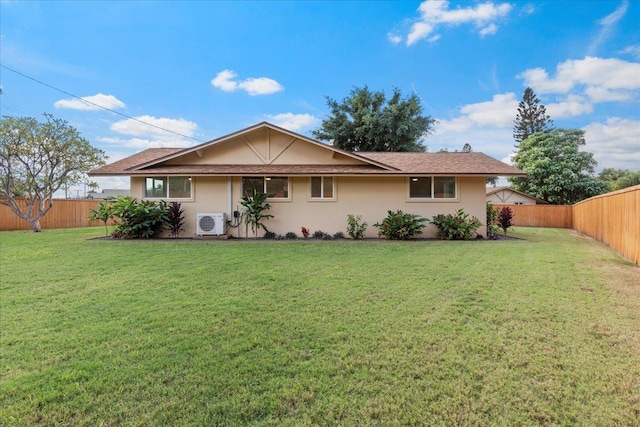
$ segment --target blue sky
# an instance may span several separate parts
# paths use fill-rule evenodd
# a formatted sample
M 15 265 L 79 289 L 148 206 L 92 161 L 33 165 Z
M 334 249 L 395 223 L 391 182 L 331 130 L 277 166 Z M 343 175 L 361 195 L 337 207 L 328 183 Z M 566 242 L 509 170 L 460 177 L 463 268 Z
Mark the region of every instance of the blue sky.
M 533 88 L 557 126 L 586 130 L 586 150 L 594 153 L 600 169 L 607 167 L 640 169 L 640 1 L 536 1 L 532 2 L 444 1 L 373 1 L 151 2 L 81 1 L 69 2 L 0 0 L 1 115 L 41 117 L 47 111 L 75 126 L 95 146 L 105 149 L 112 162 L 149 147 L 196 145 L 265 120 L 308 136 L 328 113 L 325 96 L 342 100 L 355 85 L 391 93 L 394 87 L 420 96 L 426 113 L 439 121 L 435 133 L 424 140 L 430 151 L 461 149 L 464 144 L 504 161 L 513 151 L 512 128 L 518 104 L 527 85 Z M 99 180 L 100 188 L 127 188 L 128 180 L 109 178 Z M 159 127 L 185 136 L 164 132 Z

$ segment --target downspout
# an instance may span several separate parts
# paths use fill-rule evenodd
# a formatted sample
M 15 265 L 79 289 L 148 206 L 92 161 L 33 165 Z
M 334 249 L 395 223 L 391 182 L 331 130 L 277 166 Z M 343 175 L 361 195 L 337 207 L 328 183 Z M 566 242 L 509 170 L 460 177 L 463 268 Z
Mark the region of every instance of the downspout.
M 227 177 L 227 218 L 230 222 L 231 221 L 233 217 L 233 210 L 232 203 L 233 199 L 232 194 L 232 177 L 228 176 L 230 177 Z

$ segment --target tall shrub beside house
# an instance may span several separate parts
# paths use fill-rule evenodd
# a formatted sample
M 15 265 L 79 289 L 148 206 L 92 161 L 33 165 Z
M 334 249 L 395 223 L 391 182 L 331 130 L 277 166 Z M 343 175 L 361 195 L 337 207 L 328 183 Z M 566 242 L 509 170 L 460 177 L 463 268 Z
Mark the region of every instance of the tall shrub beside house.
M 266 232 L 268 232 L 267 228 L 263 223 L 263 221 L 274 217 L 271 215 L 264 212 L 272 208 L 270 204 L 266 202 L 268 195 L 253 189 L 251 196 L 243 196 L 241 200 L 241 204 L 243 207 L 243 218 L 247 228 L 245 234 L 248 230 L 249 225 L 254 233 L 254 238 L 257 238 L 258 229 L 262 229 Z

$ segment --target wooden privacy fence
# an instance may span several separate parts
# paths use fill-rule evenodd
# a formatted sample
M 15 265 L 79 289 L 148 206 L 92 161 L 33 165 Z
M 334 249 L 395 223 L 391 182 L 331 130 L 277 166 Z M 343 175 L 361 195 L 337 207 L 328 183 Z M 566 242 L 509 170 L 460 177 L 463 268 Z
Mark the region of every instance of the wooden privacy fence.
M 572 228 L 573 210 L 573 206 L 569 205 L 516 205 L 494 204 L 494 207 L 500 209 L 507 205 L 513 212 L 513 217 L 512 224 L 515 226 L 538 227 L 561 228 Z
M 640 185 L 594 197 L 578 203 L 573 206 L 573 229 L 606 244 L 628 259 L 640 265 Z
M 101 221 L 95 222 L 89 222 L 87 219 L 89 215 L 89 209 L 96 209 L 100 201 L 96 200 L 68 199 L 53 199 L 53 206 L 45 216 L 41 218 L 40 223 L 43 229 L 95 226 L 105 225 Z M 31 228 L 28 222 L 20 218 L 11 211 L 8 206 L 0 205 L 0 231 L 13 230 L 30 230 Z M 23 209 L 25 205 L 23 201 L 17 200 Z

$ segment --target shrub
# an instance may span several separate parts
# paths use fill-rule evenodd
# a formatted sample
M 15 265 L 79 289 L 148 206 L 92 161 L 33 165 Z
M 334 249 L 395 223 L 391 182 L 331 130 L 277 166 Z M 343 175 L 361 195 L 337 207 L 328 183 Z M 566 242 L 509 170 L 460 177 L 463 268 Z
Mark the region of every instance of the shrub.
M 183 227 L 185 223 L 184 218 L 184 209 L 182 208 L 180 203 L 174 201 L 169 204 L 167 221 L 168 229 L 170 236 L 176 238 L 179 236 L 180 231 L 184 231 Z
M 105 228 L 105 238 L 109 237 L 108 236 L 108 221 L 114 218 L 112 207 L 110 202 L 106 201 L 105 202 L 101 202 L 97 205 L 97 209 L 89 209 L 90 216 L 88 218 L 89 221 L 103 221 Z
M 362 215 L 356 215 L 348 214 L 347 224 L 348 224 L 347 228 L 347 232 L 351 238 L 355 239 L 359 239 L 363 238 L 368 224 L 366 222 L 362 222 Z
M 487 233 L 487 237 L 491 239 L 497 239 L 497 234 L 500 227 L 496 224 L 499 213 L 499 209 L 494 207 L 490 201 L 486 201 L 486 215 Z
M 266 231 L 263 237 L 265 239 L 276 239 L 277 236 L 276 233 L 270 231 Z
M 331 235 L 327 233 L 324 233 L 324 235 L 322 237 L 323 240 L 331 240 L 333 239 Z
M 401 210 L 397 210 L 396 212 L 389 210 L 386 218 L 380 223 L 374 224 L 374 227 L 378 227 L 379 229 L 378 235 L 388 239 L 405 240 L 420 234 L 422 233 L 422 229 L 427 225 L 423 224 L 428 220 L 416 214 L 405 213 Z
M 336 239 L 344 239 L 344 233 L 341 231 L 337 231 L 339 232 L 334 233 L 333 238 Z
M 301 227 L 301 232 L 304 238 L 308 238 L 310 234 L 309 229 L 305 227 Z
M 114 218 L 118 218 L 114 227 L 113 236 L 121 238 L 149 238 L 162 231 L 168 218 L 168 211 L 166 202 L 163 201 L 157 202 L 145 200 L 138 201 L 134 198 L 130 196 L 121 196 L 112 201 L 112 210 Z
M 503 229 L 505 237 L 507 234 L 507 229 L 512 226 L 513 212 L 510 207 L 504 206 L 500 211 L 498 218 L 498 222 L 499 226 Z
M 320 230 L 318 230 L 314 232 L 313 235 L 314 238 L 320 239 L 324 238 L 325 234 L 326 235 L 328 234 Z
M 273 218 L 274 215 L 262 213 L 265 211 L 270 209 L 271 205 L 265 202 L 269 195 L 253 189 L 252 196 L 243 196 L 241 200 L 241 204 L 244 208 L 243 215 L 246 227 L 245 231 L 245 235 L 247 235 L 248 228 L 250 225 L 256 239 L 258 231 L 261 227 L 266 233 L 268 230 L 262 221 L 268 219 Z
M 285 236 L 286 239 L 297 239 L 298 236 L 297 235 L 295 232 L 287 232 Z
M 457 211 L 455 215 L 449 214 L 441 214 L 434 216 L 430 222 L 438 228 L 438 238 L 448 240 L 470 240 L 476 233 L 475 231 L 483 224 L 475 217 L 469 218 L 469 214 L 465 213 L 462 208 Z

